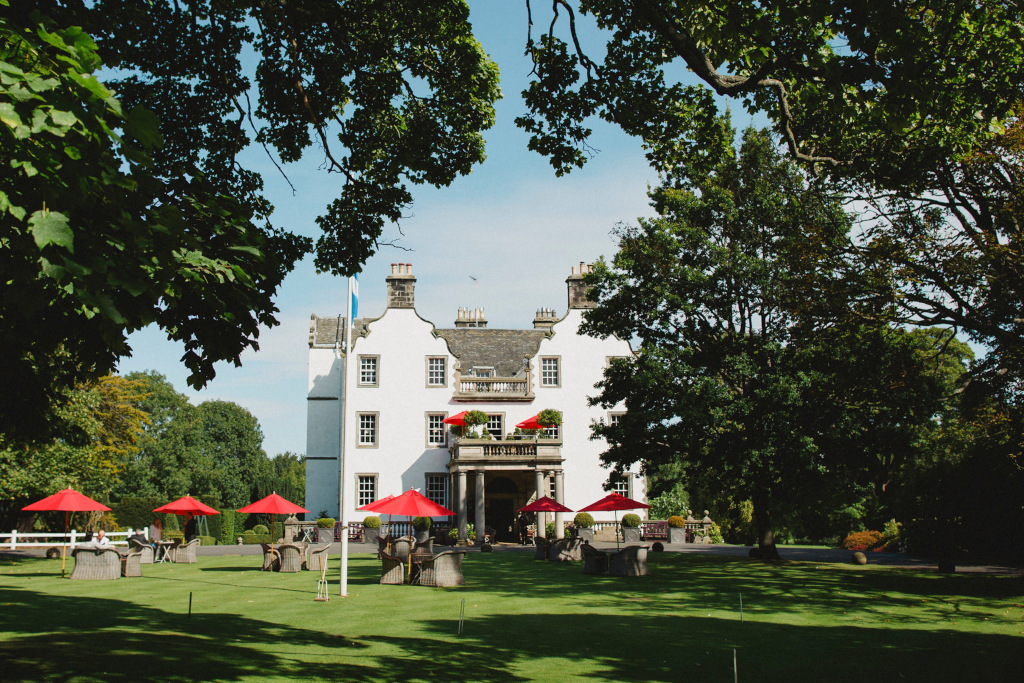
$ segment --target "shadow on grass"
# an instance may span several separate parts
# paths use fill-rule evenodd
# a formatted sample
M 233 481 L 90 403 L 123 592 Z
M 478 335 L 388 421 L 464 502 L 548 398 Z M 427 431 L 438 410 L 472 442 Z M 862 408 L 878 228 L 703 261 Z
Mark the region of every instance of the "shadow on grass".
M 307 594 L 302 603 L 285 595 L 257 617 L 214 611 L 187 617 L 126 599 L 57 596 L 32 589 L 30 573 L 17 588 L 0 587 L 5 633 L 0 634 L 0 679 L 77 681 L 293 679 L 297 680 L 396 681 L 474 680 L 483 683 L 514 680 L 732 680 L 733 648 L 737 651 L 741 680 L 776 681 L 811 680 L 864 681 L 866 660 L 874 677 L 890 680 L 1013 680 L 1024 651 L 1019 615 L 1006 618 L 1015 628 L 991 633 L 994 601 L 1019 600 L 1021 580 L 784 564 L 770 565 L 740 559 L 665 555 L 651 557 L 652 577 L 583 576 L 580 564 L 533 561 L 530 553 L 467 555 L 464 567 L 468 586 L 451 589 L 378 585 L 380 561 L 364 556 L 351 557 L 349 583 L 357 597 L 316 610 Z M 246 565 L 235 583 L 210 580 L 227 576 L 218 568 L 200 566 L 181 577 L 146 576 L 162 585 L 182 581 L 174 599 L 183 598 L 190 581 L 244 588 L 292 591 L 297 582 L 317 575 L 268 575 Z M 165 602 L 171 597 L 132 579 L 124 590 L 154 594 Z M 743 593 L 747 621 L 739 623 L 737 594 Z M 459 606 L 466 599 L 464 632 L 458 636 Z M 337 558 L 332 558 L 332 576 L 337 577 Z M 946 626 L 952 616 L 963 624 Z M 378 621 L 366 625 L 372 611 Z

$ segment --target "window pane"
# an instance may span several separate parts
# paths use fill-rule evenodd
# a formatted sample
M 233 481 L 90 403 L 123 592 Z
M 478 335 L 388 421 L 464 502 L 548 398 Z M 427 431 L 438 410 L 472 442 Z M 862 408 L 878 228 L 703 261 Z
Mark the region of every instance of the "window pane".
M 612 491 L 621 495 L 628 497 L 630 492 L 629 491 L 629 480 L 620 480 L 613 483 Z
M 377 497 L 376 494 L 376 476 L 372 475 L 359 475 L 357 482 L 357 498 L 358 508 L 375 501 Z
M 369 385 L 377 385 L 377 358 L 372 358 L 362 357 L 360 360 L 360 366 L 359 383 Z
M 555 386 L 559 385 L 559 359 L 555 358 L 541 358 L 541 386 Z
M 446 385 L 446 358 L 428 358 L 428 374 L 427 383 L 431 386 L 442 386 Z
M 358 443 L 361 445 L 375 445 L 377 441 L 376 439 L 377 427 L 376 415 L 368 414 L 359 414 L 359 421 Z
M 489 433 L 496 438 L 500 438 L 503 433 L 503 415 L 488 415 L 488 420 L 486 424 L 486 428 Z
M 427 442 L 431 445 L 444 445 L 446 442 L 446 425 L 443 423 L 444 415 L 440 414 L 427 416 L 428 423 L 427 426 Z
M 447 507 L 448 503 L 448 477 L 444 475 L 427 475 L 426 488 L 427 489 L 426 496 L 435 503 Z

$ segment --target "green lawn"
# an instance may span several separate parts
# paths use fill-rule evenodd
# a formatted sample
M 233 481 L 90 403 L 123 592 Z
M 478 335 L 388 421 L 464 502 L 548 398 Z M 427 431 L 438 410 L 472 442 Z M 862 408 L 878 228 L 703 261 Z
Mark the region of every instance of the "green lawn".
M 913 572 L 883 568 L 804 563 L 765 564 L 744 559 L 667 553 L 650 555 L 652 576 L 629 578 L 583 576 L 580 564 L 534 562 L 531 553 L 468 554 L 464 565 L 468 586 L 454 589 L 378 585 L 379 563 L 368 554 L 350 558 L 350 598 L 337 598 L 337 556 L 330 602 L 314 602 L 317 573 L 273 574 L 257 571 L 261 556 L 200 557 L 198 565 L 144 565 L 145 577 L 106 582 L 60 579 L 60 560 L 3 560 L 0 564 L 0 680 L 64 681 L 205 680 L 485 681 L 589 679 L 611 681 L 732 681 L 735 647 L 740 681 L 1020 681 L 1024 650 L 1024 580 L 1010 577 Z M 458 636 L 461 601 L 465 601 L 464 633 Z M 743 594 L 744 622 L 740 623 L 739 594 Z

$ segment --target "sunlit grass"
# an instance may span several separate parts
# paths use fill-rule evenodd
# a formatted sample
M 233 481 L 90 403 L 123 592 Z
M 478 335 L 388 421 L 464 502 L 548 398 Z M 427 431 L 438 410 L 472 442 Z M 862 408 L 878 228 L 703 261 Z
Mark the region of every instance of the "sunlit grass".
M 628 578 L 584 576 L 580 564 L 535 562 L 531 553 L 468 554 L 464 566 L 468 586 L 451 589 L 378 585 L 379 563 L 371 555 L 350 558 L 350 597 L 338 598 L 337 556 L 332 563 L 331 601 L 314 602 L 318 573 L 272 574 L 258 571 L 259 556 L 200 557 L 198 565 L 144 565 L 144 577 L 114 581 L 72 581 L 60 578 L 60 560 L 0 561 L 0 680 L 116 681 L 121 680 L 263 680 L 446 681 L 569 680 L 732 681 L 734 648 L 741 680 L 754 681 L 973 680 L 1016 680 L 1024 650 L 1024 583 L 1020 578 L 977 575 L 948 575 L 883 568 L 807 563 L 765 564 L 744 559 L 667 553 L 650 555 L 652 576 Z M 463 600 L 465 618 L 461 637 L 458 632 Z

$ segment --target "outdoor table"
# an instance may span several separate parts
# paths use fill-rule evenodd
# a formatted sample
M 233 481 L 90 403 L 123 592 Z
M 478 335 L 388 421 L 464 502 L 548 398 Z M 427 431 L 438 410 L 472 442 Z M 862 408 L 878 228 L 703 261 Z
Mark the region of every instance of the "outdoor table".
M 169 551 L 176 545 L 176 541 L 170 540 L 165 541 L 156 541 L 155 556 L 154 562 L 161 563 L 167 560 Z
M 422 563 L 426 560 L 432 559 L 434 557 L 433 553 L 416 551 L 409 555 L 409 561 L 410 565 L 409 584 L 418 584 L 419 582 L 421 572 L 420 568 Z

